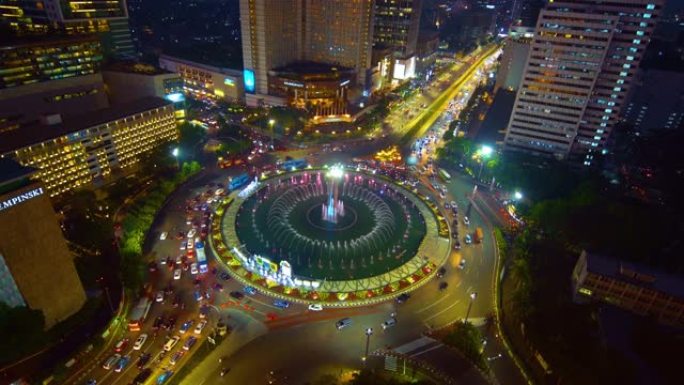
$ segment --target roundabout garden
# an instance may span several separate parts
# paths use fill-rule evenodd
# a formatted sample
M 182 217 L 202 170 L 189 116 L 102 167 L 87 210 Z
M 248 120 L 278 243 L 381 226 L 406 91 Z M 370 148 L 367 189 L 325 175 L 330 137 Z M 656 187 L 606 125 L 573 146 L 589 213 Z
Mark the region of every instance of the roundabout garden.
M 329 168 L 282 173 L 261 181 L 255 181 L 242 191 L 231 193 L 218 207 L 212 222 L 210 244 L 218 260 L 225 264 L 235 278 L 269 295 L 298 302 L 321 303 L 327 306 L 355 306 L 382 301 L 419 286 L 431 276 L 449 254 L 449 238 L 444 236 L 433 210 L 418 196 L 389 179 L 335 165 Z

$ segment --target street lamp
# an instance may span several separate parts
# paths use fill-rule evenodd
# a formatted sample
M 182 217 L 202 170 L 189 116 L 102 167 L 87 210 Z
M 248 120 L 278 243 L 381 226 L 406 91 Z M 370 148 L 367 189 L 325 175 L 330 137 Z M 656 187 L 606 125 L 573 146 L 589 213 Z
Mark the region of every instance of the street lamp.
M 514 198 L 516 201 L 520 201 L 523 197 L 522 193 L 519 191 L 515 191 L 514 194 Z
M 366 340 L 365 351 L 365 355 L 361 358 L 365 366 L 369 352 L 369 348 L 370 338 L 373 333 L 373 329 L 370 327 L 365 330 Z
M 484 167 L 485 161 L 485 159 L 489 158 L 493 153 L 494 151 L 492 147 L 487 145 L 483 145 L 478 152 L 480 156 L 480 163 L 481 161 L 480 169 L 478 175 L 478 181 L 480 180 L 482 172 Z
M 466 315 L 464 321 L 464 323 L 467 323 L 472 306 L 472 305 L 474 301 L 477 296 L 477 292 L 473 292 L 469 295 L 470 299 L 469 306 L 468 306 Z
M 270 119 L 268 123 L 270 128 L 271 134 L 271 149 L 274 149 L 274 144 L 273 146 L 274 140 L 274 126 L 276 122 L 274 119 Z
M 175 147 L 172 151 L 172 155 L 176 158 L 177 164 L 177 166 L 180 170 L 180 163 L 179 159 L 180 151 L 178 147 Z

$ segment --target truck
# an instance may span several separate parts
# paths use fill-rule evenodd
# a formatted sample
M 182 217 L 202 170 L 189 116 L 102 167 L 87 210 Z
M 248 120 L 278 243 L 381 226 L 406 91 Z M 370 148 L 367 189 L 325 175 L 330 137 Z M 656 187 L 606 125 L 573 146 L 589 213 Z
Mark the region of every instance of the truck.
M 483 231 L 481 227 L 478 227 L 475 232 L 474 235 L 474 242 L 477 243 L 482 243 L 483 239 Z
M 208 272 L 208 265 L 204 247 L 204 243 L 198 240 L 195 244 L 195 249 L 199 268 L 199 272 L 200 274 L 204 274 Z

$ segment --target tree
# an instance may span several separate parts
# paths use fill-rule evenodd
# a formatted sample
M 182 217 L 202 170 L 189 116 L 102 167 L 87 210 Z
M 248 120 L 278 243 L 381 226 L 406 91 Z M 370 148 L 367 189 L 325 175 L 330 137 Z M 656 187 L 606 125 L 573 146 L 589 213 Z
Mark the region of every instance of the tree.
M 444 336 L 444 342 L 448 345 L 457 348 L 467 358 L 472 361 L 475 365 L 484 370 L 487 366 L 483 356 L 482 334 L 480 332 L 475 326 L 468 322 L 458 321 L 448 335 Z

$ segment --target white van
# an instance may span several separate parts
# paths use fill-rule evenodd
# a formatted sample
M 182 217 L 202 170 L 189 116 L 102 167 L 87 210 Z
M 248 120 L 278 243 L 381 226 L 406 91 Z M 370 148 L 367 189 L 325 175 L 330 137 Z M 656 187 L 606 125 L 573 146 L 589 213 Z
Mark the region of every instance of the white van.
M 163 348 L 164 350 L 168 352 L 172 350 L 175 345 L 179 342 L 180 338 L 179 336 L 174 336 L 174 337 L 168 340 L 165 344 Z

